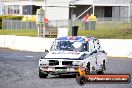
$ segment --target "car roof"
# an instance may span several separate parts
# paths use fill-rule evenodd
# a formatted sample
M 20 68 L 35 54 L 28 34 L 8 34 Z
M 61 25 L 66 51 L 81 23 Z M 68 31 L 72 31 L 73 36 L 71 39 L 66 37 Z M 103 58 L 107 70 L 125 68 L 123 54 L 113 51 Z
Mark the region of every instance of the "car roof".
M 62 41 L 60 40 L 65 41 L 83 41 L 81 42 L 86 41 L 90 41 L 96 39 L 96 38 L 89 36 L 67 36 L 63 37 L 60 37 L 56 39 L 58 40 Z

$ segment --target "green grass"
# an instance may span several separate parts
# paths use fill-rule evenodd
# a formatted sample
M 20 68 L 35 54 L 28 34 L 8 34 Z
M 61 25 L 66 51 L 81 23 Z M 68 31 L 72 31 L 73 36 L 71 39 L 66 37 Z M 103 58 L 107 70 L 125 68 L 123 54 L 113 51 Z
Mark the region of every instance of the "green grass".
M 78 29 L 78 35 L 83 36 L 93 36 L 97 38 L 106 39 L 132 39 L 132 29 L 104 29 L 90 30 L 84 30 L 80 29 L 79 31 Z M 1 29 L 0 31 L 0 35 L 10 35 L 25 36 L 30 36 L 34 37 L 37 36 L 37 30 L 36 29 L 32 30 L 23 30 L 25 29 L 21 30 L 16 29 L 18 30 L 3 30 Z
M 112 21 L 97 21 L 96 24 L 96 30 L 81 30 L 85 28 L 84 25 L 83 25 L 80 23 L 79 22 L 77 23 L 79 27 L 78 35 L 83 36 L 93 36 L 97 38 L 102 38 L 117 39 L 132 39 L 132 23 L 130 22 L 126 22 Z
M 111 29 L 109 30 L 113 29 L 117 30 L 118 29 L 132 29 L 132 23 L 128 22 L 122 22 L 110 21 L 106 21 L 104 22 L 97 22 L 96 25 L 96 29 L 102 29 L 100 30 L 105 29 Z
M 22 29 L 18 30 L 19 29 L 15 30 L 6 30 L 8 29 L 4 30 L 0 29 L 0 35 L 11 35 L 24 36 L 30 36 L 34 37 L 37 36 L 37 30 L 36 29 L 32 30 L 23 30 L 25 29 L 21 30 Z
M 99 29 L 97 30 L 80 30 L 78 31 L 78 35 L 85 36 L 93 36 L 97 38 L 104 38 L 107 39 L 105 38 L 114 39 L 132 39 L 132 29 L 101 29 L 103 30 Z

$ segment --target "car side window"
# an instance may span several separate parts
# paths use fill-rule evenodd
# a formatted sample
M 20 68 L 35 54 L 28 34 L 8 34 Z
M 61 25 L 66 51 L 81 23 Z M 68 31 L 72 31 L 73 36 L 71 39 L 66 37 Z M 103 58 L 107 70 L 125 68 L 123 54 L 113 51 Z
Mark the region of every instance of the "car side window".
M 88 46 L 89 47 L 88 43 L 84 43 L 83 45 L 83 49 L 84 51 L 88 51 L 89 50 Z

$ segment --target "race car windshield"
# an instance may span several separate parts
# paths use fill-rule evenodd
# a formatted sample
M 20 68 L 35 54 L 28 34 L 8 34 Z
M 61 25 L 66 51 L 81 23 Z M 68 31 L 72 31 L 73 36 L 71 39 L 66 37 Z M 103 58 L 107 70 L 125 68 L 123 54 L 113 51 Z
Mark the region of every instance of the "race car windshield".
M 69 41 L 56 41 L 56 44 L 53 44 L 51 48 L 51 51 L 62 51 L 60 50 L 67 51 L 81 51 L 79 52 L 83 51 L 87 51 L 88 50 L 87 45 L 88 44 L 76 41 L 73 42 Z

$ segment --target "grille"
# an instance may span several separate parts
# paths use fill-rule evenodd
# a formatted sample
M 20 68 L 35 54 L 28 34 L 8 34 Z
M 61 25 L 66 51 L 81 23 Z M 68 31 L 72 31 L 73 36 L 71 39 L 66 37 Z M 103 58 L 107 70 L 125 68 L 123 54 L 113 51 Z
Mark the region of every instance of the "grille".
M 49 60 L 49 66 L 52 66 L 59 65 L 59 61 L 57 60 Z
M 55 69 L 67 69 L 67 67 L 55 67 Z
M 71 66 L 73 61 L 62 61 L 62 65 L 67 65 Z

